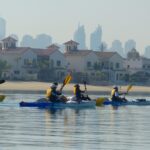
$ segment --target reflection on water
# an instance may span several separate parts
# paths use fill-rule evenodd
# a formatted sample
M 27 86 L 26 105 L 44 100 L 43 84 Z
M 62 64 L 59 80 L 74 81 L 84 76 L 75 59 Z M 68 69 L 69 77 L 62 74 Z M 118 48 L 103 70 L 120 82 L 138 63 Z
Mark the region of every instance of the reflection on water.
M 95 109 L 58 109 L 60 110 L 53 109 L 49 110 L 33 108 L 19 108 L 19 102 L 23 100 L 28 101 L 34 101 L 43 95 L 31 94 L 9 94 L 3 102 L 0 103 L 0 149 L 5 150 L 19 150 L 36 149 L 36 150 L 63 149 L 68 150 L 85 149 L 120 150 L 149 150 L 150 146 L 150 132 L 149 128 L 150 122 L 150 106 L 126 106 L 117 108 L 113 108 L 110 106 L 102 107 L 98 107 Z

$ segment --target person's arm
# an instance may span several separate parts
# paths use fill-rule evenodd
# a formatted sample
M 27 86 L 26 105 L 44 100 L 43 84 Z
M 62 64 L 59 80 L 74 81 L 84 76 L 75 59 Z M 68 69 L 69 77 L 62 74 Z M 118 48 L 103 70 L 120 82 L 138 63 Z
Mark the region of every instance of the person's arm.
M 122 95 L 127 94 L 127 92 L 126 92 L 122 92 L 117 94 Z
M 60 91 L 56 91 L 57 95 L 61 95 L 63 93 Z
M 114 93 L 115 97 L 117 97 L 121 94 L 118 92 L 116 92 Z
M 85 90 L 80 90 L 80 93 L 85 93 Z

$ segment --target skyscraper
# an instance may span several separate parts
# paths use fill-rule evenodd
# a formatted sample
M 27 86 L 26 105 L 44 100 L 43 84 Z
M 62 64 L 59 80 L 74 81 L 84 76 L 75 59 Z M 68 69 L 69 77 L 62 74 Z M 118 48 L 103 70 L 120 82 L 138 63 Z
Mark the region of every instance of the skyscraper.
M 98 26 L 94 32 L 92 34 L 91 32 L 90 39 L 90 48 L 93 50 L 100 50 L 100 48 L 102 40 L 102 30 L 101 26 L 98 25 Z
M 34 42 L 35 48 L 45 48 L 52 44 L 52 40 L 51 36 L 50 36 L 46 34 L 42 33 L 42 34 L 37 35 L 35 39 L 34 38 Z
M 111 46 L 110 51 L 115 51 L 119 53 L 122 57 L 124 57 L 124 53 L 121 41 L 119 40 L 114 40 L 112 43 L 112 48 Z
M 133 40 L 131 39 L 125 42 L 125 55 L 128 55 L 126 54 L 134 48 L 136 48 L 136 42 Z
M 85 30 L 83 24 L 82 26 L 78 25 L 78 29 L 74 32 L 74 41 L 78 42 L 79 44 L 79 49 L 85 49 L 86 48 L 85 39 L 86 39 Z
M 150 45 L 146 47 L 144 52 L 144 56 L 148 58 L 150 58 Z
M 6 21 L 2 18 L 0 18 L 0 40 L 4 38 L 5 38 L 6 30 Z

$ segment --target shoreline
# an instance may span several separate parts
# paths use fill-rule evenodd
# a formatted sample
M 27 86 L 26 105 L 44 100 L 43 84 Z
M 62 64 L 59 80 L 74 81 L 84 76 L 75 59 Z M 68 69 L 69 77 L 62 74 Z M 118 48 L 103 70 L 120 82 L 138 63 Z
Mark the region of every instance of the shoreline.
M 0 92 L 9 93 L 27 93 L 41 93 L 45 94 L 46 89 L 51 85 L 51 83 L 45 82 L 38 82 L 30 81 L 32 82 L 14 81 L 8 81 L 0 85 Z M 111 89 L 112 91 L 112 86 L 99 86 L 87 85 L 87 88 L 88 94 L 97 95 L 110 95 Z M 150 86 L 134 86 L 134 84 L 132 88 L 129 92 L 129 95 L 150 95 Z M 74 84 L 71 83 L 66 85 L 65 86 L 63 89 L 63 93 L 66 94 L 73 94 L 73 90 Z M 119 90 L 123 92 L 125 92 L 127 88 L 127 86 L 119 86 Z M 84 90 L 84 86 L 85 85 L 81 84 L 80 85 L 81 90 Z M 62 84 L 59 84 L 58 89 L 60 88 Z

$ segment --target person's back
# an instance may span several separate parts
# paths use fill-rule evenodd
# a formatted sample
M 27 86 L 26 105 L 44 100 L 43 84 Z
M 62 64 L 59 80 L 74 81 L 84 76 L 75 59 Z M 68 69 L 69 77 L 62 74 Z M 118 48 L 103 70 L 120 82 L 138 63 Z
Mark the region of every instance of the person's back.
M 80 102 L 81 102 L 81 101 L 83 98 L 82 92 L 83 93 L 85 92 L 81 90 L 80 89 L 79 83 L 78 85 L 77 83 L 74 87 L 74 94 L 76 98 L 77 101 Z
M 116 86 L 114 86 L 111 92 L 111 100 L 114 101 L 121 101 L 121 98 L 119 96 L 118 87 Z
M 125 93 L 119 93 L 118 88 L 117 86 L 114 86 L 111 92 L 111 100 L 115 102 L 124 102 L 128 101 L 124 98 L 122 98 L 118 95 L 127 94 Z
M 52 102 L 59 102 L 59 97 L 61 94 L 62 93 L 56 90 L 58 85 L 58 83 L 53 83 L 51 87 L 47 89 L 46 94 L 47 99 Z

